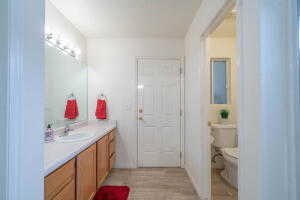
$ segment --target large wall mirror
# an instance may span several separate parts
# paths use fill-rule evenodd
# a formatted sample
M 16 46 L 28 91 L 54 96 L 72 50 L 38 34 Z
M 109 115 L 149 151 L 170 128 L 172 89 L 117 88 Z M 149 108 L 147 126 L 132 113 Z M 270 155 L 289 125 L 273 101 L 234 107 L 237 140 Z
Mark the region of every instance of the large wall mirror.
M 87 120 L 87 81 L 88 77 L 87 70 L 87 66 L 77 59 L 76 58 L 64 53 L 60 50 L 58 48 L 52 47 L 47 44 L 45 46 L 45 125 L 52 124 L 54 128 L 58 128 L 63 127 L 68 124 Z M 79 115 L 74 119 L 70 120 L 65 118 L 65 110 L 67 101 L 72 93 L 77 102 Z
M 211 58 L 210 62 L 211 70 L 211 104 L 230 104 L 230 67 L 231 63 L 230 58 Z

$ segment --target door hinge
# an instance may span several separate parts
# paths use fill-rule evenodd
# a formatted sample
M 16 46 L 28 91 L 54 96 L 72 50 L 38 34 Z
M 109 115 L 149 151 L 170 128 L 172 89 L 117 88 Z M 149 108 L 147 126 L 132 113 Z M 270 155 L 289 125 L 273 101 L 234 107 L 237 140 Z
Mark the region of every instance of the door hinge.
M 181 108 L 180 110 L 180 116 L 184 115 L 183 114 L 183 112 Z
M 183 68 L 180 68 L 180 74 L 184 73 L 183 72 Z

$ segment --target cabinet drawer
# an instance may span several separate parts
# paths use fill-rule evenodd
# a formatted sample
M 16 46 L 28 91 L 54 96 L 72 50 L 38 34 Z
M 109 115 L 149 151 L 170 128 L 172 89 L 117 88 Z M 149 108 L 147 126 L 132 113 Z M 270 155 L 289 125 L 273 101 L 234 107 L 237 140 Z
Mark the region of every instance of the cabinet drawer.
M 45 200 L 50 200 L 54 198 L 63 188 L 75 178 L 75 159 L 73 159 L 55 171 L 51 174 L 46 177 L 44 181 L 45 193 Z
M 113 140 L 109 143 L 109 157 L 111 157 L 115 152 L 116 146 L 116 142 L 117 141 Z
M 116 129 L 112 130 L 108 135 L 109 139 L 109 142 L 113 141 L 115 138 L 116 133 Z
M 115 153 L 110 157 L 109 162 L 109 171 L 112 170 L 113 167 L 115 163 L 116 159 L 116 154 Z
M 60 192 L 59 193 L 53 200 L 74 200 L 76 199 L 75 192 L 75 179 L 73 179 L 68 185 L 64 187 L 64 189 Z

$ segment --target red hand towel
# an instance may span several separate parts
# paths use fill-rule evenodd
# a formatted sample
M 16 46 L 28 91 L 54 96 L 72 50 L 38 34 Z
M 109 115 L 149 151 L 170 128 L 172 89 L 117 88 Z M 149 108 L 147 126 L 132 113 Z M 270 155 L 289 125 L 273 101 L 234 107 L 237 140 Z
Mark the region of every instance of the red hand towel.
M 77 118 L 79 114 L 78 110 L 77 101 L 74 99 L 70 100 L 68 100 L 67 103 L 65 111 L 65 115 L 64 117 L 68 119 L 73 119 Z
M 107 101 L 103 100 L 98 99 L 97 102 L 97 106 L 95 115 L 97 119 L 105 119 L 107 118 L 106 109 L 106 102 Z

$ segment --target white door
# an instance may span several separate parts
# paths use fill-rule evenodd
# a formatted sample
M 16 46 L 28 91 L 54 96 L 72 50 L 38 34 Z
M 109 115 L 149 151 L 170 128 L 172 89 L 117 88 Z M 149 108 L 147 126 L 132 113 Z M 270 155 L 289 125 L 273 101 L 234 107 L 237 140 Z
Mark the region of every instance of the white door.
M 138 161 L 139 167 L 179 167 L 180 165 L 181 136 L 180 127 L 180 70 L 181 64 L 180 60 L 172 59 L 139 59 L 138 62 L 138 139 L 139 143 L 138 156 Z

